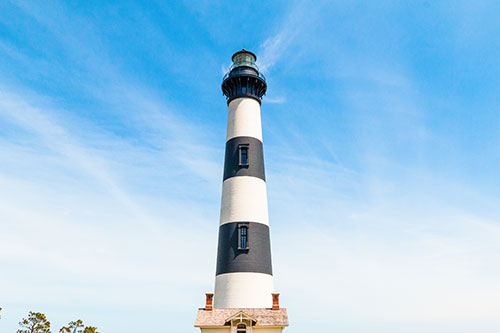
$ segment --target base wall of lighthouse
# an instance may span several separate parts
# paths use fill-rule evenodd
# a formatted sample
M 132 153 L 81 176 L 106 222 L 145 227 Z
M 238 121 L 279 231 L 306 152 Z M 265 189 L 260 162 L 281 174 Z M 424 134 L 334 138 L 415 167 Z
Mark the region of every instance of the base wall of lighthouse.
M 272 275 L 260 273 L 240 272 L 238 273 L 230 273 L 217 275 L 216 278 L 214 304 L 214 308 L 272 308 L 272 303 L 271 295 L 273 292 L 273 279 Z

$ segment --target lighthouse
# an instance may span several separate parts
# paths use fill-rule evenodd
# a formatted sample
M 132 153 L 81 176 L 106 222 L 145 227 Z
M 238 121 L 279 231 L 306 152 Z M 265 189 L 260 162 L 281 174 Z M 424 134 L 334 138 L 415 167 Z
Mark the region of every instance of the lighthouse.
M 206 306 L 198 311 L 194 326 L 200 328 L 202 332 L 229 332 L 233 333 L 270 332 L 281 332 L 289 324 L 286 309 L 279 307 L 279 294 L 274 292 L 267 196 L 261 120 L 261 101 L 267 90 L 266 80 L 256 65 L 256 55 L 244 49 L 232 55 L 232 65 L 222 81 L 222 91 L 227 100 L 228 116 L 220 216 L 218 236 L 217 261 L 214 293 L 206 293 Z

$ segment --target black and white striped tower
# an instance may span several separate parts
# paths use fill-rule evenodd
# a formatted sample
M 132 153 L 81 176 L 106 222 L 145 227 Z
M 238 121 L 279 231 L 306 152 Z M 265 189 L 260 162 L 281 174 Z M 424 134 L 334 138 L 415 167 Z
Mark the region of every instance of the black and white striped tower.
M 218 245 L 215 291 L 213 308 L 271 308 L 272 304 L 273 283 L 267 198 L 263 154 L 263 146 L 260 109 L 262 96 L 266 93 L 267 85 L 265 79 L 256 66 L 256 55 L 243 49 L 232 56 L 233 63 L 228 73 L 223 77 L 222 90 L 227 99 L 228 107 L 228 119 L 223 184 Z

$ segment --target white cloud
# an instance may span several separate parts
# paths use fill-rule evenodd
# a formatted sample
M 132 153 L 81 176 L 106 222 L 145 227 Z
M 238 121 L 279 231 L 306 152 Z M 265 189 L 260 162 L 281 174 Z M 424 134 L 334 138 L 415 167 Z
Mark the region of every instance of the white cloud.
M 282 104 L 286 103 L 286 98 L 282 96 L 277 96 L 279 97 L 266 97 L 264 100 L 265 103 L 276 104 Z

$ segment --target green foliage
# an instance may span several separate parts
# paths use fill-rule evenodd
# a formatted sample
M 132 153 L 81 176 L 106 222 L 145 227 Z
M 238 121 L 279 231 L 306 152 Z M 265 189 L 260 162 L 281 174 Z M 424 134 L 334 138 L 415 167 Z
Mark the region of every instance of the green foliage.
M 30 311 L 27 319 L 25 318 L 19 323 L 20 327 L 25 329 L 17 330 L 17 333 L 51 333 L 50 327 L 50 323 L 47 319 L 45 315 L 39 312 L 34 312 Z

